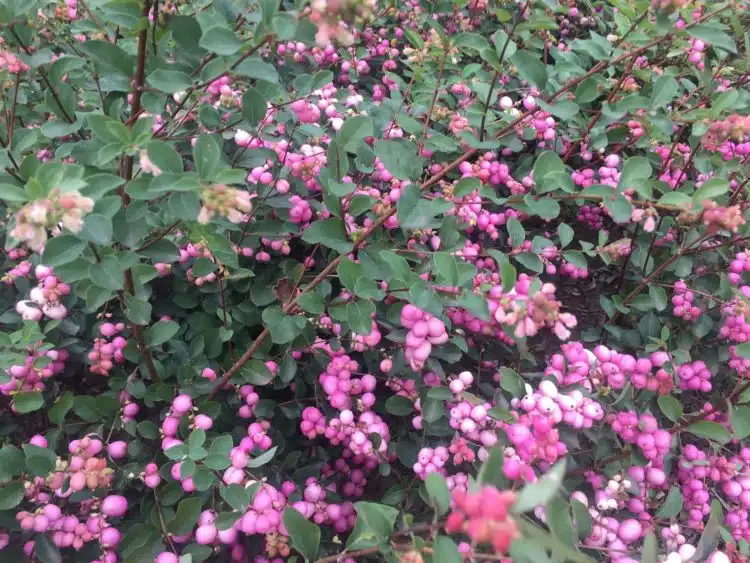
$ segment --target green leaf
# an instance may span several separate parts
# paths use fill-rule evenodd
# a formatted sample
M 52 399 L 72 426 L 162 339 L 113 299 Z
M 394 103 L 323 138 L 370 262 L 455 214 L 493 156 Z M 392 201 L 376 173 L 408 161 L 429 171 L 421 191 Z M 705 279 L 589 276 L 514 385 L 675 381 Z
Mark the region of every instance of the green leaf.
M 676 516 L 681 512 L 683 505 L 683 497 L 678 486 L 672 486 L 670 489 L 664 502 L 659 509 L 655 516 L 657 519 L 668 520 Z
M 452 208 L 452 204 L 442 199 L 437 199 L 429 200 L 425 198 L 421 198 L 421 191 L 417 185 L 411 184 L 401 189 L 401 195 L 397 203 L 397 214 L 399 225 L 402 229 L 421 229 L 430 226 L 438 215 L 444 213 L 450 208 Z
M 124 280 L 123 277 L 123 272 L 119 264 L 115 258 L 110 256 L 105 258 L 99 263 L 90 264 L 89 272 L 90 278 L 93 283 L 99 287 L 116 291 L 122 289 Z
M 433 255 L 433 270 L 437 275 L 441 283 L 451 286 L 459 286 L 459 263 L 455 256 L 447 253 L 438 252 Z
M 617 195 L 614 199 L 606 198 L 603 203 L 615 222 L 618 223 L 625 223 L 629 222 L 632 216 L 633 205 L 622 195 Z
M 693 201 L 699 205 L 704 201 L 708 200 L 712 201 L 728 192 L 730 187 L 729 182 L 725 180 L 716 178 L 705 181 L 698 189 L 697 189 L 693 196 Z
M 172 146 L 162 141 L 151 141 L 147 147 L 147 154 L 152 164 L 159 168 L 162 173 L 169 172 L 178 174 L 183 172 L 184 167 L 182 158 Z
M 663 108 L 665 105 L 670 104 L 677 95 L 679 88 L 677 81 L 672 76 L 662 75 L 653 83 L 651 97 L 649 106 L 651 109 L 658 108 Z
M 318 552 L 321 535 L 320 527 L 307 520 L 300 512 L 293 508 L 287 507 L 284 511 L 282 519 L 285 527 L 288 532 L 293 547 L 304 557 L 306 561 L 314 561 Z
M 48 240 L 45 246 L 42 260 L 45 265 L 54 267 L 69 263 L 81 256 L 86 246 L 86 242 L 72 235 L 61 235 Z
M 651 176 L 652 168 L 648 160 L 644 157 L 638 156 L 625 160 L 618 184 L 619 189 L 636 188 Z
M 589 536 L 590 533 L 593 526 L 593 521 L 587 506 L 577 500 L 572 500 L 571 502 L 576 532 L 579 540 L 582 540 Z
M 665 289 L 659 286 L 653 286 L 653 285 L 649 287 L 649 295 L 655 308 L 659 311 L 665 310 L 668 304 L 668 298 Z
M 63 559 L 58 549 L 46 534 L 38 534 L 34 536 L 34 554 L 41 563 L 62 563 Z
M 148 76 L 146 80 L 152 86 L 158 90 L 171 94 L 185 90 L 192 85 L 192 80 L 187 73 L 173 70 L 157 69 Z
M 450 508 L 451 499 L 451 495 L 444 477 L 436 472 L 428 473 L 425 483 L 426 490 L 431 504 L 435 509 L 438 515 L 441 516 L 447 512 Z
M 734 347 L 734 351 L 737 356 L 744 358 L 750 358 L 750 341 L 745 343 L 739 344 Z
M 234 444 L 232 436 L 228 434 L 226 434 L 217 437 L 213 440 L 209 449 L 209 454 L 214 455 L 229 456 L 232 448 Z
M 690 208 L 692 205 L 692 199 L 687 194 L 679 192 L 668 192 L 658 199 L 658 203 L 664 205 L 684 206 L 686 208 Z
M 1 487 L 0 488 L 0 510 L 9 510 L 14 508 L 20 504 L 24 497 L 25 489 L 23 483 L 17 482 L 15 483 L 10 483 Z
M 513 257 L 521 264 L 528 269 L 535 272 L 540 273 L 542 272 L 544 267 L 543 263 L 539 257 L 535 254 L 531 252 L 521 252 Z
M 735 42 L 728 34 L 718 27 L 712 24 L 699 24 L 689 27 L 688 32 L 691 36 L 702 40 L 708 43 L 713 47 L 717 47 L 736 55 L 737 51 Z
M 267 107 L 267 102 L 265 97 L 256 88 L 250 87 L 245 92 L 242 98 L 242 115 L 251 127 L 256 127 L 266 115 Z
M 525 230 L 520 221 L 514 217 L 510 217 L 506 224 L 506 228 L 508 232 L 510 239 L 512 247 L 517 247 L 521 245 L 524 241 L 526 237 Z
M 387 399 L 385 404 L 385 408 L 387 412 L 396 416 L 406 416 L 411 415 L 414 411 L 414 406 L 411 400 L 405 397 L 397 395 L 393 395 Z
M 484 296 L 476 294 L 471 291 L 465 291 L 458 299 L 458 304 L 465 308 L 470 313 L 480 319 L 488 321 L 490 318 L 488 301 Z
M 327 219 L 329 220 L 316 221 L 308 228 L 305 231 L 302 237 L 303 241 L 313 244 L 319 243 L 340 253 L 347 253 L 351 251 L 353 247 L 352 243 L 348 240 L 347 235 L 342 222 L 340 219 Z
M 589 103 L 593 101 L 599 96 L 598 85 L 597 81 L 592 76 L 582 81 L 577 87 L 575 93 L 575 101 L 580 104 Z
M 535 86 L 542 91 L 545 87 L 548 79 L 546 65 L 541 61 L 539 56 L 526 51 L 522 50 L 517 52 L 509 59 L 517 68 L 520 77 Z
M 658 558 L 656 537 L 653 532 L 649 532 L 645 538 L 642 550 L 641 563 L 657 563 Z
M 252 458 L 248 461 L 247 468 L 257 468 L 262 466 L 270 462 L 273 458 L 279 446 L 275 446 L 270 449 L 259 456 L 255 458 Z
M 23 203 L 29 200 L 23 188 L 7 183 L 0 183 L 0 199 L 13 203 Z
M 329 144 L 327 155 L 327 166 L 326 170 L 329 176 L 338 182 L 347 174 L 350 166 L 349 160 L 345 152 L 339 147 L 338 142 L 334 139 Z
M 24 444 L 23 448 L 26 458 L 26 465 L 30 473 L 39 477 L 46 477 L 48 473 L 55 468 L 57 457 L 54 450 L 39 447 L 29 444 Z
M 553 534 L 564 543 L 569 545 L 573 545 L 574 533 L 570 513 L 570 507 L 568 502 L 564 500 L 559 496 L 555 496 L 552 500 L 549 501 L 546 507 L 547 523 Z
M 284 313 L 280 307 L 275 306 L 265 308 L 262 314 L 263 322 L 270 331 L 272 341 L 277 344 L 285 344 L 294 340 L 301 331 L 294 318 Z
M 232 30 L 222 25 L 217 25 L 211 27 L 205 31 L 199 41 L 199 45 L 209 51 L 224 56 L 231 56 L 238 52 L 243 47 L 243 42 L 239 40 Z
M 387 170 L 395 177 L 404 180 L 417 180 L 423 171 L 425 159 L 417 154 L 417 146 L 412 142 L 398 139 L 396 140 L 385 140 L 377 141 L 375 145 L 375 154 L 381 161 Z
M 668 395 L 658 397 L 657 402 L 660 409 L 665 416 L 673 422 L 679 421 L 683 413 L 683 409 L 679 400 L 674 397 L 669 395 Z
M 560 205 L 555 199 L 548 197 L 543 197 L 536 199 L 530 195 L 524 196 L 524 201 L 528 206 L 531 212 L 545 219 L 555 219 L 560 213 Z
M 554 151 L 545 151 L 538 156 L 533 166 L 534 178 L 537 188 L 536 192 L 545 192 L 557 190 L 559 184 L 555 179 L 556 175 L 561 173 L 565 175 L 565 166 L 561 158 Z
M 16 412 L 20 414 L 30 413 L 40 409 L 44 404 L 44 400 L 41 391 L 31 391 L 29 392 L 19 392 L 13 396 L 13 405 Z
M 557 230 L 560 241 L 561 248 L 564 248 L 569 245 L 572 241 L 574 237 L 574 231 L 570 226 L 565 223 L 558 224 Z
M 557 463 L 536 482 L 528 484 L 520 491 L 516 502 L 513 507 L 513 511 L 518 514 L 526 512 L 540 506 L 546 505 L 555 494 L 561 486 L 566 466 L 564 459 Z
M 505 458 L 502 446 L 498 445 L 491 449 L 485 462 L 483 463 L 477 476 L 477 482 L 481 485 L 490 485 L 499 488 L 506 488 L 507 484 L 507 480 L 503 473 L 503 467 L 505 462 Z
M 169 195 L 168 207 L 172 214 L 179 219 L 189 221 L 197 219 L 200 211 L 200 199 L 197 192 L 176 192 Z
M 541 100 L 537 100 L 537 103 L 543 110 L 551 113 L 562 120 L 570 120 L 578 114 L 580 110 L 579 106 L 574 102 L 562 100 L 556 102 L 552 105 L 546 103 Z
M 700 437 L 723 444 L 728 443 L 732 437 L 730 433 L 725 427 L 718 423 L 710 421 L 700 421 L 692 424 L 685 429 L 685 431 Z
M 323 313 L 325 310 L 325 305 L 322 298 L 318 293 L 312 292 L 304 293 L 297 297 L 296 301 L 299 306 L 307 312 L 318 315 Z
M 258 80 L 262 80 L 271 83 L 279 83 L 279 76 L 274 66 L 264 61 L 257 57 L 252 57 L 247 59 L 246 59 L 235 69 L 235 73 L 241 76 L 244 76 Z
M 159 321 L 147 329 L 145 337 L 149 346 L 158 346 L 168 341 L 176 335 L 179 331 L 179 324 L 173 321 Z
M 750 407 L 746 406 L 740 406 L 732 409 L 730 419 L 733 431 L 734 438 L 738 440 L 742 440 L 750 436 Z
M 352 331 L 361 335 L 369 335 L 372 331 L 372 316 L 375 312 L 375 308 L 374 304 L 366 300 L 358 300 L 353 302 L 349 302 L 346 307 L 347 322 Z
M 350 534 L 346 546 L 348 551 L 372 547 L 388 539 L 392 534 L 399 511 L 394 508 L 380 504 L 369 502 L 358 502 L 354 505 L 357 512 L 357 519 L 354 528 Z
M 203 134 L 198 136 L 193 152 L 193 156 L 196 168 L 201 178 L 201 179 L 210 181 L 215 177 L 221 166 L 221 150 L 215 138 L 210 135 Z
M 135 58 L 127 54 L 123 49 L 109 41 L 97 40 L 88 40 L 80 44 L 81 49 L 89 55 L 91 59 L 100 69 L 118 74 L 129 81 L 135 70 Z
M 48 418 L 55 424 L 63 424 L 66 415 L 73 406 L 74 400 L 74 395 L 68 391 L 63 394 L 56 400 L 54 405 L 47 411 Z
M 364 275 L 362 267 L 360 264 L 354 262 L 348 258 L 344 258 L 339 265 L 337 269 L 338 276 L 341 282 L 349 291 L 353 292 L 357 282 Z
M 433 546 L 433 550 L 432 563 L 461 563 L 463 559 L 455 542 L 451 538 L 444 536 L 438 536 L 435 540 Z
M 232 485 L 220 487 L 219 491 L 222 498 L 228 504 L 236 511 L 243 512 L 252 500 L 250 492 L 242 486 L 237 484 L 232 484 Z
M 711 503 L 711 512 L 702 534 L 696 546 L 696 551 L 691 559 L 694 561 L 706 561 L 710 555 L 718 545 L 720 537 L 720 531 L 723 511 L 719 499 L 713 499 Z
M 190 532 L 198 521 L 202 509 L 203 501 L 200 497 L 193 497 L 182 500 L 179 504 L 176 512 L 171 521 L 169 521 L 167 528 L 170 533 L 179 536 L 184 535 Z
M 4 481 L 8 481 L 26 471 L 26 464 L 24 456 L 21 450 L 11 445 L 5 445 L 0 450 L 0 480 Z
M 374 128 L 372 118 L 365 116 L 354 116 L 347 119 L 342 126 L 338 133 L 337 139 L 340 147 L 345 151 L 351 153 L 355 153 L 366 137 L 371 137 L 374 133 Z
M 81 235 L 88 240 L 99 245 L 104 245 L 110 242 L 113 232 L 112 220 L 108 217 L 97 213 L 90 213 L 85 218 L 83 228 Z
M 524 519 L 519 519 L 518 522 L 524 540 L 528 540 L 531 545 L 538 545 L 545 549 L 545 557 L 547 549 L 559 555 L 561 559 L 567 560 L 577 563 L 594 563 L 594 559 L 564 543 L 551 534 L 541 529 L 534 524 Z M 521 539 L 512 543 L 511 550 L 515 544 L 520 543 Z
M 500 377 L 500 387 L 515 397 L 519 397 L 525 395 L 524 382 L 520 375 L 514 369 L 504 366 L 499 368 L 498 373 Z

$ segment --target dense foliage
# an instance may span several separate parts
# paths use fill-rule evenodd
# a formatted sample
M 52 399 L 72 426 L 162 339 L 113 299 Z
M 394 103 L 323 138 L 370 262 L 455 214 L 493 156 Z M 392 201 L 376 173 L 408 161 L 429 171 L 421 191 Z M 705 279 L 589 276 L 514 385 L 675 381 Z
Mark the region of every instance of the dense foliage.
M 413 0 L 380 4 L 369 0 L 32 0 L 1 0 L 0 5 L 0 200 L 5 211 L 0 324 L 0 559 L 39 562 L 374 561 L 658 562 L 747 561 L 750 554 L 750 287 L 750 226 L 746 223 L 750 161 L 750 13 L 744 0 Z

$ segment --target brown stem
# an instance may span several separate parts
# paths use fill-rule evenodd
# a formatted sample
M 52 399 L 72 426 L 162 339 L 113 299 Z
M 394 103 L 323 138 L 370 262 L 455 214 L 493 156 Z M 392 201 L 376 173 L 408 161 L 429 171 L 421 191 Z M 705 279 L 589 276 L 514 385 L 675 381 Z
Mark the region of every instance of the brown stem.
M 168 532 L 166 524 L 161 506 L 159 497 L 156 489 L 153 489 L 156 503 L 155 502 L 158 515 L 163 536 L 169 545 L 173 553 L 178 553 L 173 542 L 171 536 Z
M 151 239 L 135 250 L 136 253 L 140 252 L 148 248 L 157 242 L 165 237 L 171 232 L 179 225 L 180 221 L 178 220 L 168 226 L 153 238 Z
M 141 98 L 145 76 L 145 69 L 146 51 L 148 36 L 148 28 L 145 27 L 139 31 L 138 38 L 136 71 L 132 94 L 132 108 L 131 115 L 137 115 L 141 109 Z M 146 342 L 142 328 L 131 321 L 130 326 L 136 340 L 140 355 L 146 366 L 153 381 L 158 381 L 159 377 L 150 351 Z M 132 156 L 124 156 L 121 161 L 120 174 L 127 184 L 133 177 L 133 170 L 134 160 Z M 124 273 L 124 290 L 133 297 L 136 293 L 133 272 L 129 267 Z M 131 203 L 123 185 L 120 194 L 123 207 L 127 207 Z M 150 0 L 145 0 L 142 13 L 143 17 L 147 19 L 151 5 Z
M 16 77 L 14 92 L 10 114 L 7 126 L 7 134 L 6 136 L 8 140 L 7 144 L 9 148 L 12 147 L 12 143 L 16 116 L 17 102 L 20 87 L 21 75 L 19 72 Z

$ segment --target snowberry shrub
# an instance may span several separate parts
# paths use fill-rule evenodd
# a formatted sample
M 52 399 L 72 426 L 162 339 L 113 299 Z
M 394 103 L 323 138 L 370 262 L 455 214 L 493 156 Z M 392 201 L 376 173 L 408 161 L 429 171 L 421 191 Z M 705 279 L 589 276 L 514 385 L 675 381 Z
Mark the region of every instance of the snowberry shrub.
M 750 231 L 746 221 L 750 176 L 749 3 L 696 0 L 337 1 L 221 0 L 0 0 L 0 175 L 4 246 L 0 351 L 0 560 L 55 562 L 372 561 L 649 562 L 747 561 L 750 554 Z

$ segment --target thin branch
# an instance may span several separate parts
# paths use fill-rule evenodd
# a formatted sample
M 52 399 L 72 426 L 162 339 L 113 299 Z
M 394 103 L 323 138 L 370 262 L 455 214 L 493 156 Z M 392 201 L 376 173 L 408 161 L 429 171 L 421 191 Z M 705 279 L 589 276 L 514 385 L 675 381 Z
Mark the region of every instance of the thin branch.
M 7 126 L 7 133 L 6 137 L 8 141 L 7 143 L 9 148 L 12 147 L 12 143 L 14 131 L 16 115 L 17 103 L 18 95 L 20 87 L 21 76 L 19 72 L 16 77 L 14 92 L 10 114 Z
M 133 86 L 131 116 L 138 115 L 141 109 L 141 99 L 145 77 L 145 65 L 148 34 L 148 28 L 145 27 L 139 31 L 138 38 L 136 72 Z M 131 327 L 138 346 L 139 352 L 153 381 L 159 381 L 158 373 L 141 327 L 132 321 Z M 123 156 L 120 168 L 120 176 L 128 183 L 133 177 L 134 160 L 132 156 Z M 124 273 L 124 290 L 133 297 L 136 292 L 132 269 L 128 268 Z M 131 201 L 123 187 L 120 192 L 123 207 L 127 207 Z M 147 19 L 151 6 L 150 0 L 145 0 L 142 13 Z M 124 297 L 121 303 L 125 304 Z
M 442 77 L 449 51 L 449 49 L 445 49 L 445 52 L 441 60 L 435 87 L 432 98 L 431 103 L 426 116 L 422 133 L 418 146 L 418 154 L 421 155 L 427 133 L 436 102 L 439 94 Z

